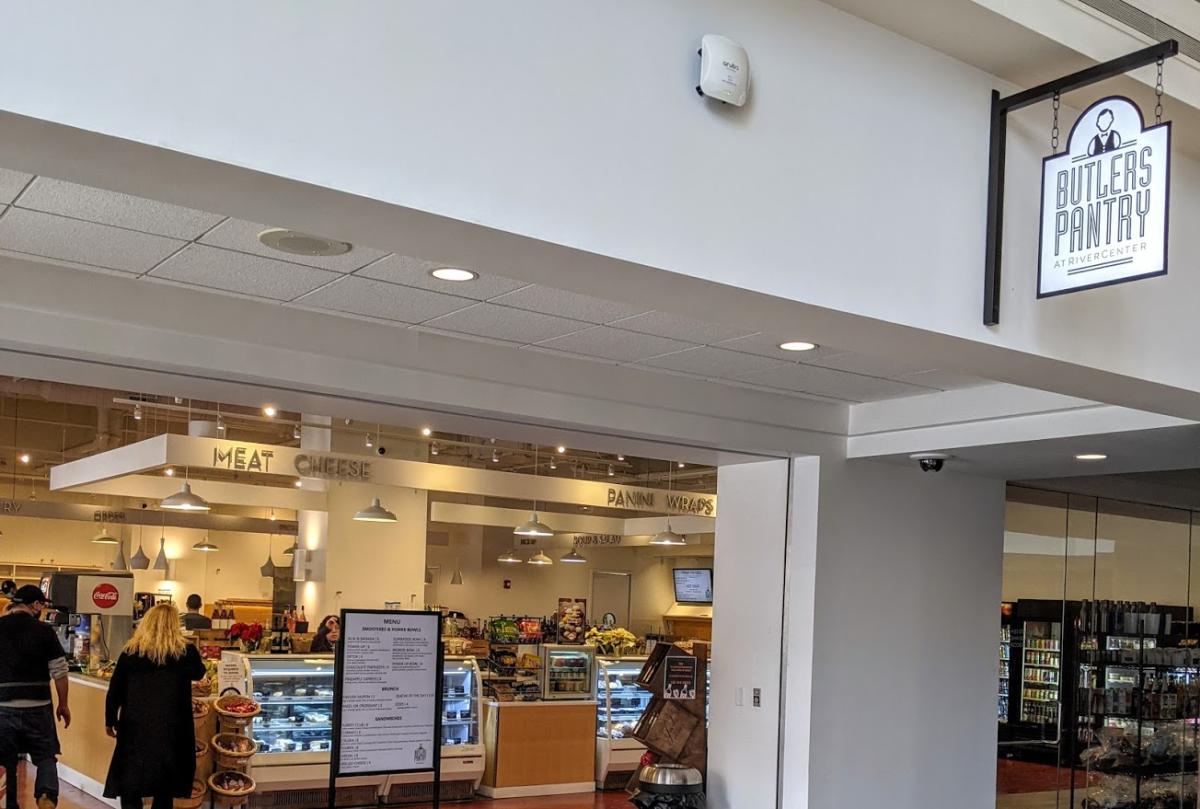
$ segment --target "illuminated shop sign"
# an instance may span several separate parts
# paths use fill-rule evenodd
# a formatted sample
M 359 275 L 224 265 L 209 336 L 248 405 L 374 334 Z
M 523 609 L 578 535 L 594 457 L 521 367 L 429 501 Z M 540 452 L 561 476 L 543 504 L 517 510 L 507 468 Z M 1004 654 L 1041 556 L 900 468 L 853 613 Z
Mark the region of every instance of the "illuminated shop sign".
M 712 516 L 715 512 L 715 499 L 680 493 L 673 493 L 626 489 L 609 487 L 607 491 L 606 506 L 621 508 L 662 510 L 674 514 L 687 514 L 705 516 Z
M 1166 274 L 1171 124 L 1165 123 L 1145 127 L 1141 110 L 1126 97 L 1108 97 L 1094 103 L 1077 119 L 1068 138 L 1066 151 L 1043 159 L 1038 297 L 1044 297 Z

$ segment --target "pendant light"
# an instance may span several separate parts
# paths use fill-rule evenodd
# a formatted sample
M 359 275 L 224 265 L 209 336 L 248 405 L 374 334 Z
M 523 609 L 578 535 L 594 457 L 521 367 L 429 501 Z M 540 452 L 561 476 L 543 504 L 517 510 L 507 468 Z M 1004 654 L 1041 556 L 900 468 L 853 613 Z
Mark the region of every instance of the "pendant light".
M 496 559 L 499 563 L 508 564 L 518 564 L 522 563 L 522 560 L 516 556 L 513 550 L 509 549 Z
M 455 569 L 449 584 L 457 586 L 463 584 L 463 577 L 458 558 L 456 556 L 455 565 Z
M 542 551 L 540 549 L 535 555 L 528 560 L 528 564 L 539 566 L 548 566 L 553 564 L 553 560 Z
M 192 492 L 189 483 L 186 479 L 180 491 L 163 499 L 160 504 L 161 508 L 169 510 L 207 512 L 212 508 L 207 501 Z
M 370 505 L 356 513 L 353 519 L 357 521 L 383 523 L 390 523 L 398 521 L 396 515 L 382 506 L 381 501 L 379 497 L 375 497 Z
M 219 547 L 211 542 L 209 537 L 207 534 L 202 541 L 196 543 L 192 546 L 192 550 L 207 553 L 219 551 Z
M 667 546 L 683 546 L 688 544 L 685 536 L 675 532 L 671 529 L 670 516 L 668 513 L 667 520 L 666 530 L 659 532 L 652 537 L 650 541 L 650 545 Z M 672 466 L 668 464 L 668 503 L 672 492 Z
M 108 533 L 104 524 L 102 524 L 101 531 L 93 538 L 92 542 L 96 544 L 109 545 L 116 545 L 121 544 L 119 540 Z
M 153 565 L 153 569 L 165 572 L 169 570 L 169 561 L 165 553 L 165 535 L 160 537 L 160 549 Z
M 540 521 L 536 512 L 537 506 L 537 499 L 533 498 L 533 511 L 530 519 L 516 526 L 513 532 L 515 536 L 542 538 L 554 536 L 554 530 Z M 535 444 L 535 458 L 534 475 L 536 479 L 538 468 L 538 448 Z
M 275 576 L 276 566 L 273 560 L 272 547 L 274 535 L 272 533 L 268 540 L 268 554 L 266 562 L 260 568 L 260 573 L 263 578 L 273 579 Z
M 570 551 L 562 556 L 559 561 L 563 563 L 574 564 L 586 564 L 588 560 L 575 549 L 573 547 Z
M 150 559 L 144 552 L 142 540 L 142 529 L 140 525 L 138 531 L 139 546 L 136 552 L 130 557 L 129 564 L 130 569 L 137 570 L 145 570 L 149 568 L 150 563 Z
M 425 572 L 424 583 L 427 585 L 432 585 L 434 582 L 434 575 L 432 569 L 426 566 Z
M 129 564 L 127 560 L 123 541 L 119 541 L 117 554 L 112 564 L 113 571 L 129 571 Z

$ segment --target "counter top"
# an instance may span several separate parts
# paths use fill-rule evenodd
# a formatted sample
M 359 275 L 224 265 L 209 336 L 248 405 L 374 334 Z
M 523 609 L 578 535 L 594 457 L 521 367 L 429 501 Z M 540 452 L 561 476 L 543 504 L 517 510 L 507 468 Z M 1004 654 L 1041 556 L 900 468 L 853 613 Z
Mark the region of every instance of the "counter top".
M 595 700 L 548 700 L 526 701 L 500 701 L 488 699 L 483 702 L 490 707 L 495 708 L 563 707 L 582 706 L 598 706 L 599 702 Z
M 109 685 L 109 680 L 79 672 L 70 672 L 68 676 L 71 682 L 80 684 L 86 687 L 107 690 Z

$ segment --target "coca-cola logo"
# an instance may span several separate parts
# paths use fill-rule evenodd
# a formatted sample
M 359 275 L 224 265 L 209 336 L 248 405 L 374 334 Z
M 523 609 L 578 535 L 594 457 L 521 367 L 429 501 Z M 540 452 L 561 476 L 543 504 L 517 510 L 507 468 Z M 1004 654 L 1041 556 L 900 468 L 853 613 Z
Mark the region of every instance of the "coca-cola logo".
M 96 607 L 103 609 L 110 609 L 116 606 L 119 600 L 119 591 L 115 586 L 109 583 L 103 583 L 96 586 L 92 593 L 92 599 Z

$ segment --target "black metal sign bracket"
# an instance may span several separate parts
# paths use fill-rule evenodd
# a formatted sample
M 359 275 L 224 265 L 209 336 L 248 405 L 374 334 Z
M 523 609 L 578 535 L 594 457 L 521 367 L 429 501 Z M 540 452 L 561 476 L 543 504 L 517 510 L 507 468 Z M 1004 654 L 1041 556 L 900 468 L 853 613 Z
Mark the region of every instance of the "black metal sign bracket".
M 998 91 L 992 91 L 991 110 L 986 234 L 985 278 L 983 316 L 983 325 L 992 326 L 999 324 L 1001 287 L 1001 259 L 1003 236 L 1003 213 L 1007 117 L 1008 113 L 1077 89 L 1124 74 L 1130 71 L 1178 55 L 1179 43 L 1172 38 L 1127 55 L 1077 72 L 1009 96 L 1001 97 Z

